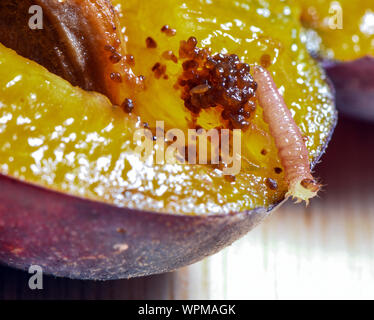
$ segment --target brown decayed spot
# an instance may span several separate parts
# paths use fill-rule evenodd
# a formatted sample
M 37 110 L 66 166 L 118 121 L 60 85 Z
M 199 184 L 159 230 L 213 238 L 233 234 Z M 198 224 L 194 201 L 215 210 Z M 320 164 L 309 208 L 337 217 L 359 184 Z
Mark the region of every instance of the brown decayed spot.
M 175 36 L 176 34 L 176 30 L 172 28 L 168 25 L 164 25 L 161 29 L 161 32 L 165 33 L 168 36 Z
M 155 40 L 153 38 L 149 37 L 147 37 L 146 40 L 146 47 L 149 48 L 157 48 L 157 44 Z
M 233 175 L 225 175 L 224 177 L 226 181 L 230 182 L 234 182 L 236 181 L 236 177 Z
M 122 55 L 117 52 L 115 52 L 109 57 L 111 58 L 109 58 L 112 63 L 115 64 L 120 62 L 122 58 Z
M 114 53 L 116 52 L 116 48 L 113 46 L 109 45 L 105 45 L 104 47 L 104 51 L 105 50 L 109 52 Z
M 278 189 L 278 185 L 276 181 L 274 180 L 275 179 L 267 178 L 265 182 L 266 182 L 267 187 L 271 190 L 276 190 Z
M 133 55 L 129 54 L 128 53 L 125 57 L 125 61 L 129 64 L 128 65 L 132 67 L 135 66 L 135 59 Z
M 176 56 L 173 52 L 173 51 L 170 50 L 168 51 L 163 52 L 162 56 L 164 59 L 174 61 L 172 62 L 176 63 L 178 62 L 178 58 Z
M 120 73 L 116 72 L 114 72 L 110 74 L 111 81 L 112 79 L 115 82 L 120 83 L 122 82 L 122 78 Z
M 126 98 L 122 104 L 121 107 L 126 113 L 130 113 L 132 112 L 134 108 L 134 104 L 132 100 L 128 98 Z
M 266 54 L 263 54 L 260 59 L 260 63 L 262 67 L 267 68 L 271 65 L 271 59 L 270 55 Z
M 256 84 L 251 75 L 249 65 L 240 61 L 237 55 L 219 54 L 211 55 L 209 49 L 202 49 L 197 47 L 197 39 L 191 36 L 187 41 L 181 41 L 180 45 L 179 54 L 180 58 L 185 60 L 182 65 L 183 69 L 182 75 L 178 79 L 177 85 L 182 91 L 181 97 L 184 101 L 185 107 L 195 115 L 199 114 L 202 109 L 213 108 L 219 106 L 223 109 L 222 114 L 222 119 L 228 121 L 230 128 L 248 129 L 249 123 L 249 119 L 255 108 L 255 104 L 251 100 L 254 96 L 256 88 Z
M 152 71 L 153 71 L 156 78 L 156 79 L 160 79 L 161 77 L 161 76 L 165 75 L 166 69 L 166 65 L 162 64 L 158 62 L 152 67 Z
M 276 174 L 279 174 L 283 172 L 282 168 L 276 167 L 275 166 L 274 170 Z

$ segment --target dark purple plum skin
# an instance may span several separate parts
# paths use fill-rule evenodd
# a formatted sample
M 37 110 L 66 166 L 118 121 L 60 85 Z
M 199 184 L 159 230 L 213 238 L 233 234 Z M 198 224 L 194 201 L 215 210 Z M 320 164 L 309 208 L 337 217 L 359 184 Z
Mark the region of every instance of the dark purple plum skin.
M 268 214 L 268 210 L 261 209 L 229 215 L 213 216 L 192 216 L 172 215 L 121 208 L 106 204 L 76 197 L 39 187 L 0 175 L 0 261 L 6 265 L 25 270 L 34 264 L 41 266 L 45 274 L 78 279 L 104 280 L 136 277 L 167 272 L 195 262 L 217 252 L 245 234 L 256 225 Z
M 325 61 L 323 64 L 329 77 L 333 82 L 336 92 L 336 105 L 339 110 L 348 115 L 368 121 L 374 121 L 374 57 L 367 56 L 356 60 L 347 62 L 338 62 Z

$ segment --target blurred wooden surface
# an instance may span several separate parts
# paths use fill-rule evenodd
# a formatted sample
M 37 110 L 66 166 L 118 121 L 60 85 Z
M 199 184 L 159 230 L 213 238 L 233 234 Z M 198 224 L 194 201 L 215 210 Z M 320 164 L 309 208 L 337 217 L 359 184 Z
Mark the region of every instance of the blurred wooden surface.
M 104 282 L 88 282 L 44 277 L 44 290 L 34 291 L 28 289 L 29 274 L 4 267 L 0 267 L 0 299 L 200 299 L 220 299 L 315 298 L 319 299 L 330 298 L 374 298 L 374 123 L 367 123 L 341 118 L 331 143 L 317 171 L 326 187 L 320 198 L 315 201 L 307 208 L 300 205 L 286 204 L 253 231 L 230 247 L 216 255 L 206 260 L 173 273 L 138 279 Z

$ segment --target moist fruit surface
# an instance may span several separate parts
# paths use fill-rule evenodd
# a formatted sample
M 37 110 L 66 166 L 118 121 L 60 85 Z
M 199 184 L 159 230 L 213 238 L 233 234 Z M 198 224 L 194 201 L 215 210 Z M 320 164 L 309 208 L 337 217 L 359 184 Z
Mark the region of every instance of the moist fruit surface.
M 335 122 L 335 112 L 331 91 L 322 70 L 309 55 L 305 45 L 300 38 L 299 8 L 290 2 L 246 1 L 180 1 L 168 0 L 161 3 L 154 1 L 116 0 L 112 2 L 118 11 L 128 54 L 133 57 L 132 67 L 135 74 L 144 76 L 145 89 L 128 96 L 124 106 L 113 106 L 106 97 L 74 87 L 41 66 L 18 55 L 13 51 L 0 45 L 0 170 L 4 174 L 62 192 L 132 208 L 182 214 L 220 214 L 249 210 L 259 207 L 270 207 L 283 199 L 288 189 L 274 143 L 256 100 L 248 118 L 248 125 L 243 129 L 241 143 L 241 172 L 233 177 L 224 176 L 221 167 L 216 165 L 190 165 L 177 162 L 173 164 L 155 164 L 150 157 L 145 163 L 139 157 L 133 139 L 134 130 L 145 127 L 155 131 L 157 121 L 164 121 L 166 131 L 175 127 L 186 133 L 189 128 L 231 128 L 233 124 L 222 116 L 223 108 L 219 106 L 203 109 L 196 113 L 186 107 L 182 87 L 178 85 L 186 58 L 180 55 L 181 41 L 186 41 L 192 36 L 197 39 L 197 47 L 208 50 L 213 57 L 217 53 L 237 55 L 241 62 L 251 65 L 260 64 L 268 68 L 305 138 L 311 162 L 319 157 L 328 141 Z

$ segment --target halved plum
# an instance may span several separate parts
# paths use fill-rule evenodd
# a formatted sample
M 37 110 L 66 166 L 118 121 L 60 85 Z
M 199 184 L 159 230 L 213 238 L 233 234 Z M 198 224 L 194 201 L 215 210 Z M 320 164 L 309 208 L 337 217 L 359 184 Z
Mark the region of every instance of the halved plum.
M 195 36 L 199 47 L 209 49 L 211 53 L 236 54 L 242 63 L 267 65 L 305 139 L 311 163 L 316 163 L 327 145 L 336 122 L 336 116 L 331 89 L 322 70 L 310 56 L 299 38 L 300 27 L 297 8 L 289 4 L 248 1 L 237 2 L 223 1 L 198 2 L 190 0 L 181 2 L 170 0 L 162 2 L 122 1 L 117 0 L 112 2 L 118 10 L 126 41 L 127 52 L 135 58 L 134 72 L 145 76 L 145 89 L 134 94 L 134 108 L 130 115 L 102 95 L 77 88 L 33 62 L 0 45 L 0 192 L 0 261 L 25 270 L 30 264 L 40 264 L 46 273 L 80 279 L 112 279 L 133 277 L 169 271 L 194 262 L 223 248 L 247 232 L 283 200 L 288 188 L 275 144 L 256 100 L 241 139 L 241 171 L 233 177 L 225 177 L 220 166 L 207 164 L 188 165 L 180 161 L 158 164 L 153 161 L 153 154 L 145 161 L 141 161 L 133 135 L 136 130 L 145 127 L 155 130 L 157 121 L 164 121 L 165 131 L 175 127 L 186 133 L 191 128 L 232 128 L 232 122 L 226 120 L 221 107 L 205 108 L 193 113 L 185 103 L 179 80 L 183 74 L 183 41 Z M 157 149 L 154 141 L 153 152 Z
M 321 0 L 298 0 L 302 7 L 301 18 L 303 25 L 307 28 L 306 41 L 310 50 L 322 60 L 324 66 L 336 89 L 336 104 L 344 113 L 367 120 L 374 120 L 374 82 L 373 78 L 374 66 L 374 8 L 373 1 L 367 0 L 354 1 L 342 0 L 328 2 Z

